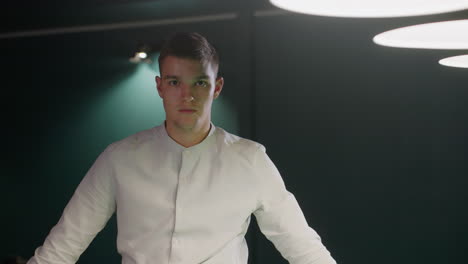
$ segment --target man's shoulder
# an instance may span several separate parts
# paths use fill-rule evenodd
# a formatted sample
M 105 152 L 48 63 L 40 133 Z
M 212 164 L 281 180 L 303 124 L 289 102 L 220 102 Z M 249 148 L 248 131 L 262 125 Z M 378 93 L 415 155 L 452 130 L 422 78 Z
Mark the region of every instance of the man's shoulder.
M 245 151 L 254 151 L 260 149 L 264 149 L 263 145 L 257 142 L 250 139 L 245 138 L 228 132 L 222 128 L 218 127 L 216 127 L 218 143 L 225 147 L 238 151 L 242 152 Z
M 159 126 L 157 126 L 147 129 L 146 129 L 130 135 L 120 140 L 114 142 L 108 146 L 107 151 L 113 151 L 111 152 L 120 151 L 129 151 L 137 149 L 142 146 L 147 144 L 151 142 L 157 134 Z

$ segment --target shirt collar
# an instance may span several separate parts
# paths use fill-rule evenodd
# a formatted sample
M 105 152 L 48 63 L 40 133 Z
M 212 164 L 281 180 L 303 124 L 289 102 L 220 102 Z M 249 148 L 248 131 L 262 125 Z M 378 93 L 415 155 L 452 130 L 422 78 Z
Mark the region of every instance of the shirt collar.
M 187 148 L 181 145 L 172 139 L 168 134 L 164 123 L 160 125 L 155 128 L 159 138 L 162 140 L 166 148 L 170 151 L 182 152 L 187 150 L 191 152 L 199 152 L 211 146 L 215 141 L 215 137 L 214 135 L 216 128 L 213 123 L 210 122 L 210 130 L 208 134 L 203 141 L 193 146 Z

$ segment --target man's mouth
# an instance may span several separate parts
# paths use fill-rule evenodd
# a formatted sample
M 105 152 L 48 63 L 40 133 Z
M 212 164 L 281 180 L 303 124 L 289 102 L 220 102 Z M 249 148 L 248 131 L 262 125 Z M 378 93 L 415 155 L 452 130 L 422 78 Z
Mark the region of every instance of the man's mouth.
M 193 113 L 197 111 L 195 109 L 191 109 L 187 108 L 188 109 L 183 108 L 185 109 L 179 109 L 179 112 L 184 113 Z

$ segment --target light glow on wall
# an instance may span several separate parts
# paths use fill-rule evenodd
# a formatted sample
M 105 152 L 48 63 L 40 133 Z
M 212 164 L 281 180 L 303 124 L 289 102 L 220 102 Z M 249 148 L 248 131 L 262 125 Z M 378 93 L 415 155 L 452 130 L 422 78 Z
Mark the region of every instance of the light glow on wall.
M 269 0 L 272 4 L 280 8 L 295 12 L 313 15 L 340 17 L 373 18 L 382 17 L 394 17 L 413 16 L 434 14 L 450 12 L 468 9 L 468 0 Z
M 376 44 L 393 47 L 406 48 L 435 49 L 468 49 L 468 19 L 459 20 L 439 22 L 416 25 L 395 29 L 377 35 L 372 39 Z
M 463 55 L 451 57 L 446 58 L 439 61 L 440 64 L 445 66 L 461 68 L 468 68 L 468 53 L 467 55 Z

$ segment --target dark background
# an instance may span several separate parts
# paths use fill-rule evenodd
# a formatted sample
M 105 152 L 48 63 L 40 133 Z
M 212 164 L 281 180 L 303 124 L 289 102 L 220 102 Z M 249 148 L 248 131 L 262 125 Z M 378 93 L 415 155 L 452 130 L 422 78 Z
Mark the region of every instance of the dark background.
M 318 233 L 338 263 L 361 264 L 468 263 L 467 157 L 468 151 L 468 70 L 438 65 L 438 59 L 467 53 L 462 51 L 399 49 L 377 46 L 372 41 L 373 35 L 398 27 L 428 22 L 467 18 L 467 11 L 420 17 L 375 19 L 355 19 L 309 16 L 280 11 L 264 0 L 113 1 L 109 0 L 60 1 L 46 0 L 2 3 L 0 14 L 0 43 L 2 63 L 2 147 L 0 259 L 12 255 L 31 256 L 57 221 L 77 185 L 98 155 L 108 144 L 141 130 L 160 124 L 165 118 L 154 83 L 155 66 L 131 64 L 127 59 L 141 42 L 156 46 L 169 34 L 176 31 L 199 31 L 215 44 L 221 55 L 221 70 L 226 82 L 221 98 L 214 105 L 214 123 L 236 134 L 262 143 L 282 174 L 288 189 L 295 194 L 309 223 Z M 114 216 L 81 257 L 78 263 L 120 263 L 120 257 L 115 249 L 116 226 Z M 251 263 L 287 263 L 263 236 L 253 220 L 247 236 Z M 118 23 L 149 21 L 153 24 L 146 26 L 124 27 Z M 93 30 L 82 27 L 92 25 L 117 25 L 115 29 Z M 199 21 L 183 20 L 188 17 L 197 17 Z

